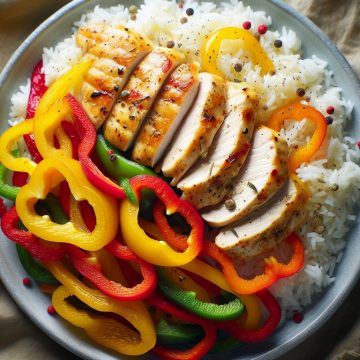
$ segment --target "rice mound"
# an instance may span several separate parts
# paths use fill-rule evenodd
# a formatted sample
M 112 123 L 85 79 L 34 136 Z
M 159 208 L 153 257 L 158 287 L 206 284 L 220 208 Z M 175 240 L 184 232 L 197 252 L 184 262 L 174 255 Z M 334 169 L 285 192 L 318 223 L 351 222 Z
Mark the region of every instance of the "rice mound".
M 328 140 L 312 162 L 302 165 L 298 170 L 298 176 L 306 182 L 312 194 L 308 203 L 309 218 L 300 230 L 306 249 L 306 260 L 303 268 L 297 275 L 278 281 L 270 290 L 277 297 L 286 313 L 290 315 L 312 302 L 313 296 L 335 281 L 334 271 L 336 264 L 341 260 L 345 244 L 345 236 L 352 223 L 356 221 L 355 206 L 359 199 L 359 188 L 360 175 L 359 158 L 360 152 L 354 139 L 345 135 L 345 127 L 351 116 L 352 104 L 341 97 L 341 89 L 333 83 L 332 74 L 325 61 L 315 56 L 305 59 L 301 59 L 301 42 L 294 31 L 284 27 L 274 32 L 271 28 L 271 18 L 262 11 L 255 11 L 238 0 L 232 0 L 219 6 L 210 2 L 200 3 L 187 0 L 181 10 L 175 1 L 159 0 L 146 0 L 138 11 L 136 20 L 131 20 L 128 9 L 121 5 L 105 9 L 98 6 L 91 13 L 83 15 L 79 21 L 75 23 L 74 33 L 79 26 L 90 23 L 102 23 L 127 26 L 150 38 L 155 44 L 163 46 L 171 39 L 176 43 L 175 48 L 186 55 L 188 61 L 201 61 L 199 51 L 210 33 L 217 29 L 230 26 L 241 27 L 244 21 L 250 20 L 252 25 L 250 31 L 255 35 L 259 24 L 265 24 L 270 28 L 260 39 L 261 44 L 275 64 L 276 72 L 273 76 L 267 75 L 261 77 L 259 68 L 244 60 L 241 73 L 234 72 L 234 64 L 243 60 L 245 55 L 242 49 L 237 49 L 236 42 L 224 41 L 222 45 L 222 55 L 218 61 L 218 65 L 230 81 L 245 80 L 254 87 L 258 94 L 260 102 L 256 115 L 257 122 L 264 123 L 274 109 L 284 105 L 296 97 L 296 89 L 301 88 L 307 89 L 305 103 L 315 107 L 325 115 L 328 105 L 334 106 L 333 124 L 328 127 Z M 82 52 L 76 45 L 74 35 L 43 51 L 44 70 L 47 84 L 51 84 L 81 59 Z M 290 122 L 281 132 L 291 146 L 297 146 L 305 143 L 309 138 L 309 127 L 306 121 L 294 123 Z M 11 126 L 24 118 L 29 90 L 29 81 L 11 98 L 12 104 L 9 122 Z M 273 44 L 275 39 L 281 39 L 283 46 L 277 50 Z M 193 16 L 186 16 L 185 10 L 190 7 L 195 11 Z M 179 21 L 185 16 L 188 21 L 183 24 Z

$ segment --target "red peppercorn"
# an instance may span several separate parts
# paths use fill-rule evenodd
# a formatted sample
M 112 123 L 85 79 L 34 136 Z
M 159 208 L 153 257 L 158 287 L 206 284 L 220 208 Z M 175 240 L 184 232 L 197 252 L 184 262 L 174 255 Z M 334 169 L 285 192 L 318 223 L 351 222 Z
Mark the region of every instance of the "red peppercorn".
M 335 109 L 334 108 L 333 106 L 328 106 L 326 110 L 327 114 L 333 114 Z
M 358 140 L 357 145 L 360 150 L 360 141 L 359 142 Z
M 47 311 L 50 315 L 52 315 L 56 313 L 56 311 L 53 305 L 49 305 L 51 306 L 48 306 Z
M 268 28 L 267 27 L 265 24 L 261 24 L 263 25 L 259 25 L 258 28 L 258 33 L 263 35 L 264 34 L 266 33 Z
M 28 277 L 24 277 L 22 281 L 24 286 L 29 287 L 31 284 L 31 279 Z
M 295 312 L 293 315 L 293 321 L 298 324 L 299 323 L 301 323 L 302 322 L 304 317 L 302 313 L 298 312 Z
M 245 21 L 243 24 L 243 28 L 247 30 L 249 30 L 251 27 L 251 22 L 249 21 Z
M 278 174 L 278 170 L 277 169 L 273 169 L 271 172 L 271 176 L 276 176 Z

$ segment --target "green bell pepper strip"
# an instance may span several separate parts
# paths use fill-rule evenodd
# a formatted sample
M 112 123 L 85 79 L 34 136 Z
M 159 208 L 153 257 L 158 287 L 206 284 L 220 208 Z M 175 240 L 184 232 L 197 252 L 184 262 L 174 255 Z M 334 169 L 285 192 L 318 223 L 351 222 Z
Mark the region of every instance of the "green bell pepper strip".
M 227 292 L 222 292 L 222 296 L 230 302 L 223 304 L 208 303 L 197 299 L 195 292 L 182 290 L 173 283 L 171 281 L 166 274 L 166 270 L 163 268 L 157 267 L 158 279 L 158 286 L 165 296 L 185 309 L 203 318 L 215 321 L 224 321 L 238 318 L 244 312 L 244 306 L 240 299 Z
M 156 325 L 156 330 L 157 340 L 160 344 L 165 345 L 183 345 L 196 343 L 203 337 L 204 333 L 201 327 L 197 325 L 191 324 L 172 324 L 164 319 L 160 319 L 160 321 Z
M 123 189 L 126 194 L 127 198 L 134 204 L 137 204 L 137 199 L 135 194 L 132 189 L 128 178 L 122 178 L 119 180 L 119 184 Z
M 45 204 L 49 212 L 51 217 L 55 223 L 62 224 L 69 222 L 69 218 L 68 217 L 65 213 L 58 199 L 54 194 L 50 193 L 46 196 Z
M 31 254 L 24 248 L 17 244 L 16 248 L 19 259 L 24 269 L 30 277 L 34 280 L 39 283 L 58 284 L 58 282 L 47 269 L 44 268 L 39 262 L 35 261 Z

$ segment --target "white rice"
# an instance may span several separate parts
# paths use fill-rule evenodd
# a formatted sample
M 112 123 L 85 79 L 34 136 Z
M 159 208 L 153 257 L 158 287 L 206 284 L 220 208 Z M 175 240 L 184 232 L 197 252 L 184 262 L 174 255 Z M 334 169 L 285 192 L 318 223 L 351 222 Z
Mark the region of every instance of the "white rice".
M 292 29 L 281 28 L 278 32 L 271 30 L 271 18 L 261 11 L 254 11 L 237 0 L 233 0 L 218 7 L 212 2 L 199 3 L 192 1 L 187 1 L 181 10 L 174 1 L 156 0 L 145 0 L 145 4 L 140 8 L 135 21 L 130 20 L 129 11 L 121 5 L 107 9 L 96 7 L 92 13 L 84 15 L 75 25 L 74 32 L 78 27 L 87 23 L 104 23 L 114 25 L 118 24 L 125 25 L 147 36 L 156 44 L 165 46 L 168 40 L 174 40 L 177 49 L 187 55 L 188 60 L 200 61 L 199 52 L 208 34 L 222 27 L 234 26 L 241 27 L 244 21 L 249 20 L 252 24 L 251 30 L 255 35 L 258 25 L 266 23 L 270 28 L 259 40 L 275 64 L 277 74 L 260 77 L 259 68 L 248 62 L 244 62 L 242 71 L 238 73 L 233 71 L 233 64 L 242 60 L 245 53 L 230 41 L 222 43 L 222 55 L 218 64 L 229 80 L 245 80 L 255 87 L 260 99 L 259 109 L 256 114 L 258 122 L 265 122 L 272 110 L 276 109 L 295 97 L 296 89 L 301 87 L 306 89 L 306 96 L 311 97 L 310 104 L 325 114 L 326 109 L 330 104 L 336 109 L 333 115 L 334 122 L 328 129 L 329 136 L 328 147 L 320 150 L 317 159 L 308 164 L 303 164 L 297 174 L 307 183 L 312 193 L 308 203 L 309 219 L 301 229 L 306 248 L 306 261 L 302 270 L 295 276 L 281 280 L 271 288 L 288 314 L 310 304 L 315 294 L 335 281 L 334 271 L 336 264 L 341 260 L 345 244 L 345 235 L 356 218 L 354 208 L 359 199 L 358 186 L 360 179 L 359 157 L 360 153 L 355 141 L 349 136 L 344 137 L 344 127 L 351 117 L 352 105 L 341 96 L 341 89 L 333 84 L 331 71 L 327 67 L 326 61 L 315 56 L 309 59 L 301 59 L 301 42 Z M 50 84 L 77 62 L 82 56 L 81 50 L 76 46 L 74 35 L 49 49 L 44 49 L 43 55 L 44 69 L 47 84 Z M 290 124 L 282 132 L 290 145 L 302 145 L 309 137 L 307 121 Z M 29 83 L 12 96 L 12 106 L 10 116 L 10 125 L 24 118 L 29 87 Z M 187 17 L 188 22 L 182 25 L 179 20 L 185 16 L 185 9 L 191 6 L 195 11 L 195 16 Z M 282 39 L 283 45 L 279 50 L 272 45 L 275 39 Z M 339 189 L 335 191 L 330 190 L 335 183 Z

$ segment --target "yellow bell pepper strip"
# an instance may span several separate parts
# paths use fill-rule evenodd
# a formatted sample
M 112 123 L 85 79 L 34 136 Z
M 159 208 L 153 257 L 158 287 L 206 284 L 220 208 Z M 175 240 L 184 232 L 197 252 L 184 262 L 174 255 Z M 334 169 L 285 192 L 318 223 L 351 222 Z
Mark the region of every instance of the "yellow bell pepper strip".
M 35 138 L 36 145 L 43 158 L 56 157 L 61 156 L 71 158 L 73 154 L 72 143 L 70 139 L 62 128 L 61 124 L 71 113 L 70 107 L 65 99 L 61 99 L 48 109 L 46 113 L 46 117 L 34 117 L 34 126 L 33 130 Z M 59 142 L 59 148 L 56 148 L 54 142 L 54 135 Z
M 34 234 L 40 238 L 53 242 L 62 242 L 72 244 L 89 251 L 95 251 L 100 249 L 113 240 L 117 232 L 118 225 L 117 214 L 118 210 L 116 200 L 102 193 L 89 182 L 83 172 L 81 166 L 78 161 L 72 159 L 62 158 L 49 158 L 43 160 L 36 168 L 28 184 L 22 187 L 19 192 L 16 201 L 16 209 L 24 225 Z M 44 199 L 50 191 L 65 180 L 68 182 L 71 192 L 77 201 L 83 200 L 87 200 L 94 210 L 96 218 L 96 225 L 94 230 L 90 233 L 77 228 L 73 223 L 69 222 L 65 224 L 57 224 L 50 220 L 49 216 L 41 216 L 36 213 L 34 206 L 39 199 Z
M 68 72 L 63 75 L 52 84 L 45 93 L 42 97 L 36 109 L 34 120 L 34 122 L 39 122 L 43 121 L 46 122 L 46 117 L 44 118 L 51 107 L 55 104 L 62 101 L 65 96 L 72 91 L 77 94 L 79 88 L 82 84 L 85 75 L 91 67 L 93 60 L 87 60 L 79 63 L 72 67 Z
M 12 152 L 12 151 L 20 137 L 33 132 L 33 120 L 26 120 L 19 123 L 14 126 L 9 128 L 1 135 L 0 140 L 0 162 L 7 168 L 13 171 L 25 172 L 31 175 L 36 167 L 36 163 L 30 159 L 26 157 L 15 157 Z
M 155 329 L 151 317 L 142 302 L 121 302 L 111 299 L 98 290 L 92 289 L 88 287 L 74 276 L 61 262 L 54 262 L 47 265 L 49 269 L 57 280 L 61 282 L 64 286 L 56 290 L 53 295 L 52 302 L 58 314 L 71 323 L 84 329 L 91 339 L 100 344 L 126 355 L 141 355 L 153 348 L 156 342 L 156 338 Z M 71 296 L 75 296 L 84 303 L 98 312 L 113 313 L 118 315 L 125 319 L 134 327 L 136 331 L 116 320 L 103 316 L 90 314 L 85 311 L 74 308 L 69 302 L 63 300 Z
M 147 175 L 142 175 L 131 178 L 130 184 L 139 201 L 141 189 L 146 188 L 151 189 L 165 205 L 168 214 L 177 212 L 182 215 L 191 227 L 191 231 L 189 235 L 186 239 L 187 248 L 184 252 L 180 253 L 169 246 L 166 242 L 154 240 L 145 234 L 143 229 L 139 226 L 138 219 L 139 206 L 132 203 L 127 199 L 123 200 L 120 205 L 120 223 L 127 225 L 122 227 L 121 231 L 125 241 L 130 248 L 139 256 L 148 262 L 156 265 L 177 267 L 188 263 L 198 256 L 202 248 L 204 232 L 204 224 L 200 216 L 194 207 L 189 203 L 179 198 L 167 183 L 159 178 Z
M 218 30 L 210 34 L 201 51 L 202 64 L 203 70 L 220 76 L 224 76 L 217 66 L 218 58 L 220 55 L 220 49 L 222 41 L 227 40 L 238 40 L 241 44 L 242 49 L 245 51 L 250 61 L 261 68 L 260 75 L 263 76 L 269 73 L 273 73 L 275 69 L 273 63 L 265 51 L 261 46 L 259 42 L 252 33 L 244 29 L 233 27 L 227 27 Z
M 292 152 L 289 158 L 289 170 L 295 173 L 297 168 L 303 163 L 309 162 L 313 156 L 320 148 L 325 138 L 327 131 L 327 123 L 325 117 L 316 109 L 310 106 L 299 103 L 292 103 L 294 104 L 287 105 L 276 110 L 272 115 L 268 122 L 268 126 L 278 132 L 284 125 L 285 121 L 292 120 L 300 121 L 306 119 L 312 122 L 315 126 L 314 132 L 309 142 L 305 145 L 300 147 Z

